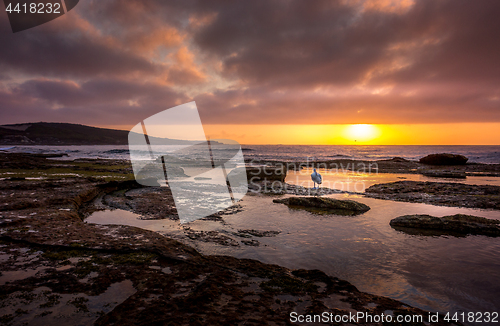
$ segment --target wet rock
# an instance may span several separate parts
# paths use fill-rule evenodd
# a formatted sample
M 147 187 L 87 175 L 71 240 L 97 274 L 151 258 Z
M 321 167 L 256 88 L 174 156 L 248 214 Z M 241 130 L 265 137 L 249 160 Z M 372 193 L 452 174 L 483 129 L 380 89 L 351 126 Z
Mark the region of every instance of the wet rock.
M 172 194 L 169 188 L 163 187 L 146 187 L 144 188 L 139 188 L 126 191 L 120 190 L 105 196 L 104 197 L 102 202 L 110 207 L 132 211 L 143 216 L 143 219 L 165 219 L 178 220 L 177 212 Z
M 211 242 L 216 243 L 220 245 L 227 246 L 239 246 L 238 242 L 233 239 L 229 237 L 224 235 L 217 231 L 199 231 L 193 230 L 189 227 L 185 227 L 184 230 L 186 236 L 192 240 L 195 240 L 205 242 Z
M 365 196 L 372 198 L 401 201 L 424 203 L 443 206 L 466 207 L 472 208 L 495 209 L 500 209 L 500 186 L 486 185 L 470 185 L 458 183 L 438 182 L 397 181 L 399 182 L 379 184 L 371 186 L 365 190 Z
M 364 204 L 355 201 L 349 200 L 339 200 L 330 198 L 320 197 L 289 197 L 291 198 L 280 199 L 276 199 L 272 201 L 276 203 L 281 203 L 290 206 L 324 209 L 327 210 L 334 210 L 347 211 L 359 213 L 365 212 L 371 209 L 370 207 Z
M 493 236 L 493 237 L 500 236 L 500 221 L 496 220 L 473 216 L 469 215 L 458 214 L 450 216 L 445 216 L 441 218 L 428 215 L 407 215 L 398 217 L 390 221 L 390 225 L 393 227 L 398 227 L 447 231 L 467 235 L 467 234 Z
M 256 240 L 252 239 L 250 240 L 242 240 L 241 242 L 246 245 L 249 246 L 259 246 L 260 244 L 260 242 Z
M 33 157 L 46 158 L 55 158 L 66 157 L 70 156 L 66 153 L 41 153 L 39 154 L 29 154 L 32 155 Z
M 226 216 L 235 214 L 243 211 L 243 206 L 240 204 L 235 204 L 231 206 L 212 214 L 208 216 L 202 218 L 201 220 L 219 221 L 223 221 L 223 217 Z
M 431 154 L 424 157 L 419 160 L 420 163 L 431 165 L 464 165 L 467 163 L 468 159 L 467 157 L 460 155 L 451 154 L 445 153 L 441 153 L 439 154 Z
M 0 168 L 3 169 L 46 169 L 50 168 L 49 162 L 44 158 L 28 154 L 16 153 L 0 153 Z
M 249 182 L 262 180 L 277 181 L 284 182 L 287 174 L 287 170 L 286 166 L 282 165 L 278 165 L 276 166 L 262 166 L 246 167 L 246 171 L 247 177 Z
M 238 230 L 237 236 L 247 237 L 251 236 L 260 237 L 273 237 L 281 233 L 281 231 L 267 230 L 260 230 L 249 229 L 245 230 Z
M 429 177 L 444 178 L 466 179 L 466 177 L 467 177 L 465 172 L 457 171 L 424 171 L 426 172 L 422 172 L 422 175 Z
M 383 160 L 378 161 L 381 162 L 390 162 L 401 163 L 412 162 L 404 158 L 400 157 L 392 157 L 394 158 Z

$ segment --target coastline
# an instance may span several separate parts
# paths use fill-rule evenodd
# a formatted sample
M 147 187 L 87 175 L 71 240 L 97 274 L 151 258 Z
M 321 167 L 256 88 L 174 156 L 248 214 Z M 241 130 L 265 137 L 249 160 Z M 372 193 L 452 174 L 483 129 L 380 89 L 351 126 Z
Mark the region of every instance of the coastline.
M 83 223 L 83 219 L 96 209 L 93 201 L 100 196 L 138 188 L 127 162 L 112 160 L 84 160 L 64 162 L 25 155 L 2 154 L 2 168 L 17 172 L 2 181 L 2 196 L 9 200 L 1 206 L 2 224 L 2 248 L 17 252 L 2 263 L 3 276 L 7 278 L 19 268 L 18 261 L 24 261 L 23 269 L 40 271 L 29 278 L 15 280 L 3 286 L 9 294 L 4 303 L 13 302 L 13 293 L 33 293 L 38 287 L 47 287 L 54 293 L 70 293 L 96 297 L 105 292 L 113 284 L 130 280 L 136 292 L 103 316 L 95 315 L 98 325 L 118 321 L 122 324 L 131 324 L 158 309 L 164 314 L 149 318 L 165 318 L 175 312 L 180 324 L 201 318 L 214 318 L 214 323 L 235 322 L 244 318 L 243 312 L 260 322 L 273 320 L 286 325 L 290 311 L 301 309 L 306 313 L 319 313 L 327 311 L 343 314 L 354 311 L 378 313 L 390 310 L 394 314 L 427 314 L 423 310 L 412 308 L 398 301 L 361 292 L 349 283 L 319 271 L 293 270 L 252 260 L 218 256 L 205 256 L 186 245 L 153 232 L 129 226 L 107 226 Z M 49 178 L 25 177 L 34 170 L 45 171 Z M 24 314 L 13 311 L 8 318 L 19 321 Z M 139 309 L 141 300 L 149 300 L 147 309 Z M 149 279 L 154 279 L 165 286 L 161 290 Z M 22 251 L 36 256 L 28 259 Z M 61 280 L 68 277 L 72 280 L 64 284 Z M 119 313 L 127 310 L 127 318 Z M 49 314 L 38 318 L 51 318 Z M 82 304 L 78 309 L 86 310 Z M 175 308 L 161 308 L 167 305 Z

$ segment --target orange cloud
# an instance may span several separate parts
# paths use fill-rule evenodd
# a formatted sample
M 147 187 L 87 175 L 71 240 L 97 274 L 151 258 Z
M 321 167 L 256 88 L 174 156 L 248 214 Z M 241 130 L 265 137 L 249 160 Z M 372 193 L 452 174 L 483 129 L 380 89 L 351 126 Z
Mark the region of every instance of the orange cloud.
M 150 54 L 156 50 L 161 47 L 170 48 L 178 46 L 183 42 L 184 38 L 177 29 L 169 27 L 160 27 L 147 33 L 138 32 L 139 35 L 134 35 L 133 33 L 126 38 L 128 45 L 134 49 L 134 51 Z
M 200 13 L 192 14 L 189 18 L 189 23 L 191 27 L 197 29 L 197 28 L 201 28 L 210 24 L 217 18 L 217 14 L 218 13 L 215 12 L 211 13 L 206 13 L 198 14 Z
M 195 62 L 195 55 L 185 46 L 181 46 L 178 50 L 172 57 L 174 63 L 170 67 L 168 71 L 168 81 L 175 85 L 181 85 L 194 84 L 201 83 L 205 81 L 207 77 L 201 70 Z
M 402 14 L 406 12 L 415 4 L 415 0 L 364 0 L 363 3 L 363 9 L 367 11 L 378 11 L 387 13 L 391 13 Z

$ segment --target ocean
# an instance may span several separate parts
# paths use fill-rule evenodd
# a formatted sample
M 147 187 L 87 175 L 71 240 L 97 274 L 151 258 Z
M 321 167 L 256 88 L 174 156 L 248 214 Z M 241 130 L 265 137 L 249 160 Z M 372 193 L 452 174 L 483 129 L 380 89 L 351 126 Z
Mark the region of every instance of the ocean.
M 469 162 L 478 163 L 500 163 L 500 145 L 490 145 L 486 146 L 474 145 L 395 145 L 391 146 L 383 145 L 364 146 L 334 145 L 242 145 L 244 157 L 248 160 L 273 160 L 290 161 L 323 160 L 344 159 L 367 160 L 380 160 L 400 157 L 411 160 L 417 160 L 429 154 L 440 153 L 448 153 L 464 155 L 469 158 Z M 46 153 L 55 154 L 63 153 L 69 155 L 61 159 L 96 158 L 129 159 L 129 149 L 127 145 L 99 145 L 95 146 L 84 145 L 80 146 L 17 146 L 8 152 Z M 149 157 L 149 152 L 143 151 L 145 159 Z M 174 150 L 179 146 L 164 146 Z

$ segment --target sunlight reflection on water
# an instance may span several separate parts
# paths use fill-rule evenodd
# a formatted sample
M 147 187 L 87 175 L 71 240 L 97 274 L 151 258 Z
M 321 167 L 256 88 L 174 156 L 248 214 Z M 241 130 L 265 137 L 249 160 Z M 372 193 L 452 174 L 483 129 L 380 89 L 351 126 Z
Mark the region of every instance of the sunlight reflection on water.
M 465 179 L 445 178 L 427 177 L 420 174 L 405 174 L 383 173 L 360 173 L 338 169 L 339 170 L 331 169 L 327 170 L 322 168 L 317 170 L 322 175 L 323 181 L 321 187 L 337 189 L 338 190 L 354 192 L 364 192 L 366 188 L 376 184 L 401 181 L 442 182 L 447 182 L 460 183 L 474 185 L 495 185 L 500 186 L 500 178 L 496 177 L 478 176 L 470 176 Z M 298 171 L 288 170 L 285 181 L 290 184 L 313 188 L 313 184 L 311 177 L 312 169 L 309 168 Z
M 343 194 L 330 196 L 341 199 L 354 199 L 370 206 L 371 210 L 356 217 L 315 215 L 302 210 L 289 209 L 286 205 L 272 203 L 272 197 L 246 196 L 243 201 L 244 211 L 224 218 L 225 223 L 199 220 L 187 224 L 194 230 L 216 230 L 228 236 L 240 229 L 275 230 L 282 232 L 274 237 L 255 238 L 261 243 L 258 247 L 249 246 L 227 247 L 211 243 L 187 242 L 205 254 L 231 255 L 240 258 L 250 258 L 291 268 L 320 269 L 330 275 L 348 280 L 362 291 L 390 297 L 427 310 L 438 311 L 498 311 L 500 307 L 499 295 L 500 291 L 500 238 L 491 238 L 483 236 L 469 236 L 465 238 L 409 235 L 392 229 L 389 224 L 390 219 L 407 214 L 428 214 L 439 216 L 461 213 L 500 219 L 500 211 L 494 211 L 436 206 L 414 203 L 393 202 Z M 182 232 L 177 222 L 162 220 L 152 221 L 138 220 L 136 215 L 124 216 L 133 213 L 115 210 L 115 218 L 106 217 L 105 212 L 97 212 L 100 216 L 93 215 L 86 221 L 100 224 L 109 223 L 132 225 L 178 237 Z

